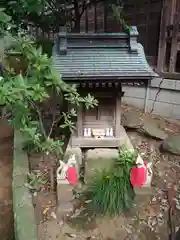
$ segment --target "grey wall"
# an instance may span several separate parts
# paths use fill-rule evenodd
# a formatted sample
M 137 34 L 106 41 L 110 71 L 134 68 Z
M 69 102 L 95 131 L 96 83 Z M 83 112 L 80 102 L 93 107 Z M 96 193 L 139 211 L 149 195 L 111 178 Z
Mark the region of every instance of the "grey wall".
M 180 80 L 164 79 L 157 78 L 152 80 L 148 98 L 147 109 L 150 113 L 153 106 L 154 103 L 154 109 L 152 113 L 162 116 L 175 119 L 180 119 Z M 146 91 L 144 87 L 124 86 L 123 85 L 123 90 L 125 93 L 123 100 L 123 102 L 128 104 L 133 105 L 139 108 L 144 108 L 144 104 L 145 94 Z M 160 87 L 160 91 L 156 99 L 157 92 L 159 91 L 159 87 Z

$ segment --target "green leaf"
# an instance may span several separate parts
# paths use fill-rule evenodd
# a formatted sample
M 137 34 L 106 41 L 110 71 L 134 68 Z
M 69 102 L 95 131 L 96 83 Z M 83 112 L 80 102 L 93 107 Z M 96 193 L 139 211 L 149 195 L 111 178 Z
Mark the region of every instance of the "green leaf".
M 11 16 L 8 15 L 3 12 L 3 9 L 0 9 L 0 24 L 5 23 L 7 23 L 11 21 Z
M 58 126 L 57 132 L 63 132 L 67 127 L 67 130 L 72 132 L 76 129 L 75 124 L 77 114 L 76 109 L 80 104 L 84 104 L 88 108 L 93 107 L 97 104 L 97 100 L 89 94 L 83 98 L 77 90 L 76 85 L 66 84 L 62 79 L 60 74 L 53 69 L 52 60 L 42 53 L 42 48 L 36 48 L 34 43 L 28 35 L 20 32 L 17 37 L 15 37 L 8 48 L 8 54 L 6 70 L 0 85 L 0 104 L 5 105 L 6 110 L 8 113 L 8 119 L 14 127 L 22 132 L 26 139 L 29 146 L 34 146 L 35 149 L 44 153 L 52 153 L 58 156 L 62 153 L 64 142 L 52 138 L 52 131 L 54 134 L 54 128 Z M 22 75 L 11 70 L 12 58 L 23 71 Z M 64 104 L 66 100 L 71 106 L 73 103 L 73 108 L 62 112 L 61 108 Z M 26 4 L 32 3 L 32 9 L 34 6 L 35 0 L 27 0 L 29 1 L 22 0 L 22 5 L 24 8 Z M 39 5 L 39 0 L 35 2 Z
M 17 75 L 14 79 L 15 85 L 19 87 L 26 87 L 25 81 L 21 74 Z

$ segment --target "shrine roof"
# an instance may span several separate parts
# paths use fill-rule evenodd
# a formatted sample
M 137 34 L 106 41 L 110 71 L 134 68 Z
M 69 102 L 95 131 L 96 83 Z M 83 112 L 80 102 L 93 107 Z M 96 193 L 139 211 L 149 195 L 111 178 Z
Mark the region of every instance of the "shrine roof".
M 148 80 L 158 76 L 149 65 L 147 62 L 143 47 L 140 43 L 137 43 L 138 34 L 137 30 L 134 26 L 129 33 L 110 33 L 88 34 L 82 33 L 78 34 L 68 33 L 60 33 L 57 37 L 53 49 L 53 63 L 54 67 L 61 75 L 64 80 L 75 80 L 80 81 L 80 80 L 103 79 L 126 80 L 130 79 L 137 82 L 141 79 Z

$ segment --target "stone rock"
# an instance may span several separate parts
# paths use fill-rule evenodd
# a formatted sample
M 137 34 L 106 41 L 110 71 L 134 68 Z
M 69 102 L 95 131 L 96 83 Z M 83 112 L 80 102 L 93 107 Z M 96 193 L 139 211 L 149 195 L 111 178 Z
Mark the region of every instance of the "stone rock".
M 158 140 L 165 140 L 167 138 L 167 134 L 159 128 L 158 127 L 157 125 L 152 122 L 148 121 L 150 122 L 145 122 L 142 127 L 142 129 L 146 135 L 147 135 Z
M 138 198 L 137 202 L 138 202 L 141 200 L 137 197 L 142 196 L 151 196 L 153 193 L 152 188 L 149 186 L 144 186 L 146 187 L 142 186 L 144 187 L 138 187 L 134 188 L 136 195 L 137 200 Z
M 166 139 L 165 139 L 161 146 L 161 149 L 165 151 L 169 152 L 176 155 L 180 155 L 180 136 L 170 136 Z
M 125 239 L 128 240 L 138 240 L 140 238 L 138 236 L 133 233 L 133 234 L 128 235 Z
M 141 127 L 142 125 L 142 121 L 140 113 L 135 111 L 130 111 L 128 112 L 124 112 L 122 116 L 121 123 L 125 128 L 137 129 Z
M 105 148 L 107 149 L 101 148 L 97 148 L 95 149 L 91 149 L 86 152 L 85 157 L 85 170 L 84 177 L 85 183 L 88 183 L 92 178 L 96 172 L 100 170 L 106 169 L 108 170 L 112 165 L 115 160 L 118 156 L 118 150 L 116 149 L 111 149 Z

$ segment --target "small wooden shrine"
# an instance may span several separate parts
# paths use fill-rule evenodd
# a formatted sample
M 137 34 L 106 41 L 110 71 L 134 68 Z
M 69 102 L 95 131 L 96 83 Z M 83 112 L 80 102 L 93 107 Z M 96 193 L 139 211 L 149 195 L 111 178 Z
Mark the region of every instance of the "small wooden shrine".
M 136 27 L 132 27 L 130 31 L 126 33 L 95 33 L 91 34 L 81 33 L 74 33 L 60 32 L 55 41 L 53 52 L 53 59 L 54 67 L 58 70 L 61 75 L 63 80 L 71 84 L 77 84 L 79 92 L 83 95 L 90 93 L 96 97 L 99 103 L 97 107 L 89 110 L 86 110 L 84 106 L 79 107 L 77 119 L 77 130 L 73 135 L 71 141 L 71 146 L 78 146 L 82 148 L 111 147 L 113 148 L 118 147 L 121 137 L 121 99 L 123 95 L 122 88 L 122 84 L 131 84 L 144 85 L 148 86 L 149 81 L 154 77 L 158 76 L 147 63 L 143 47 L 137 41 L 138 33 Z

